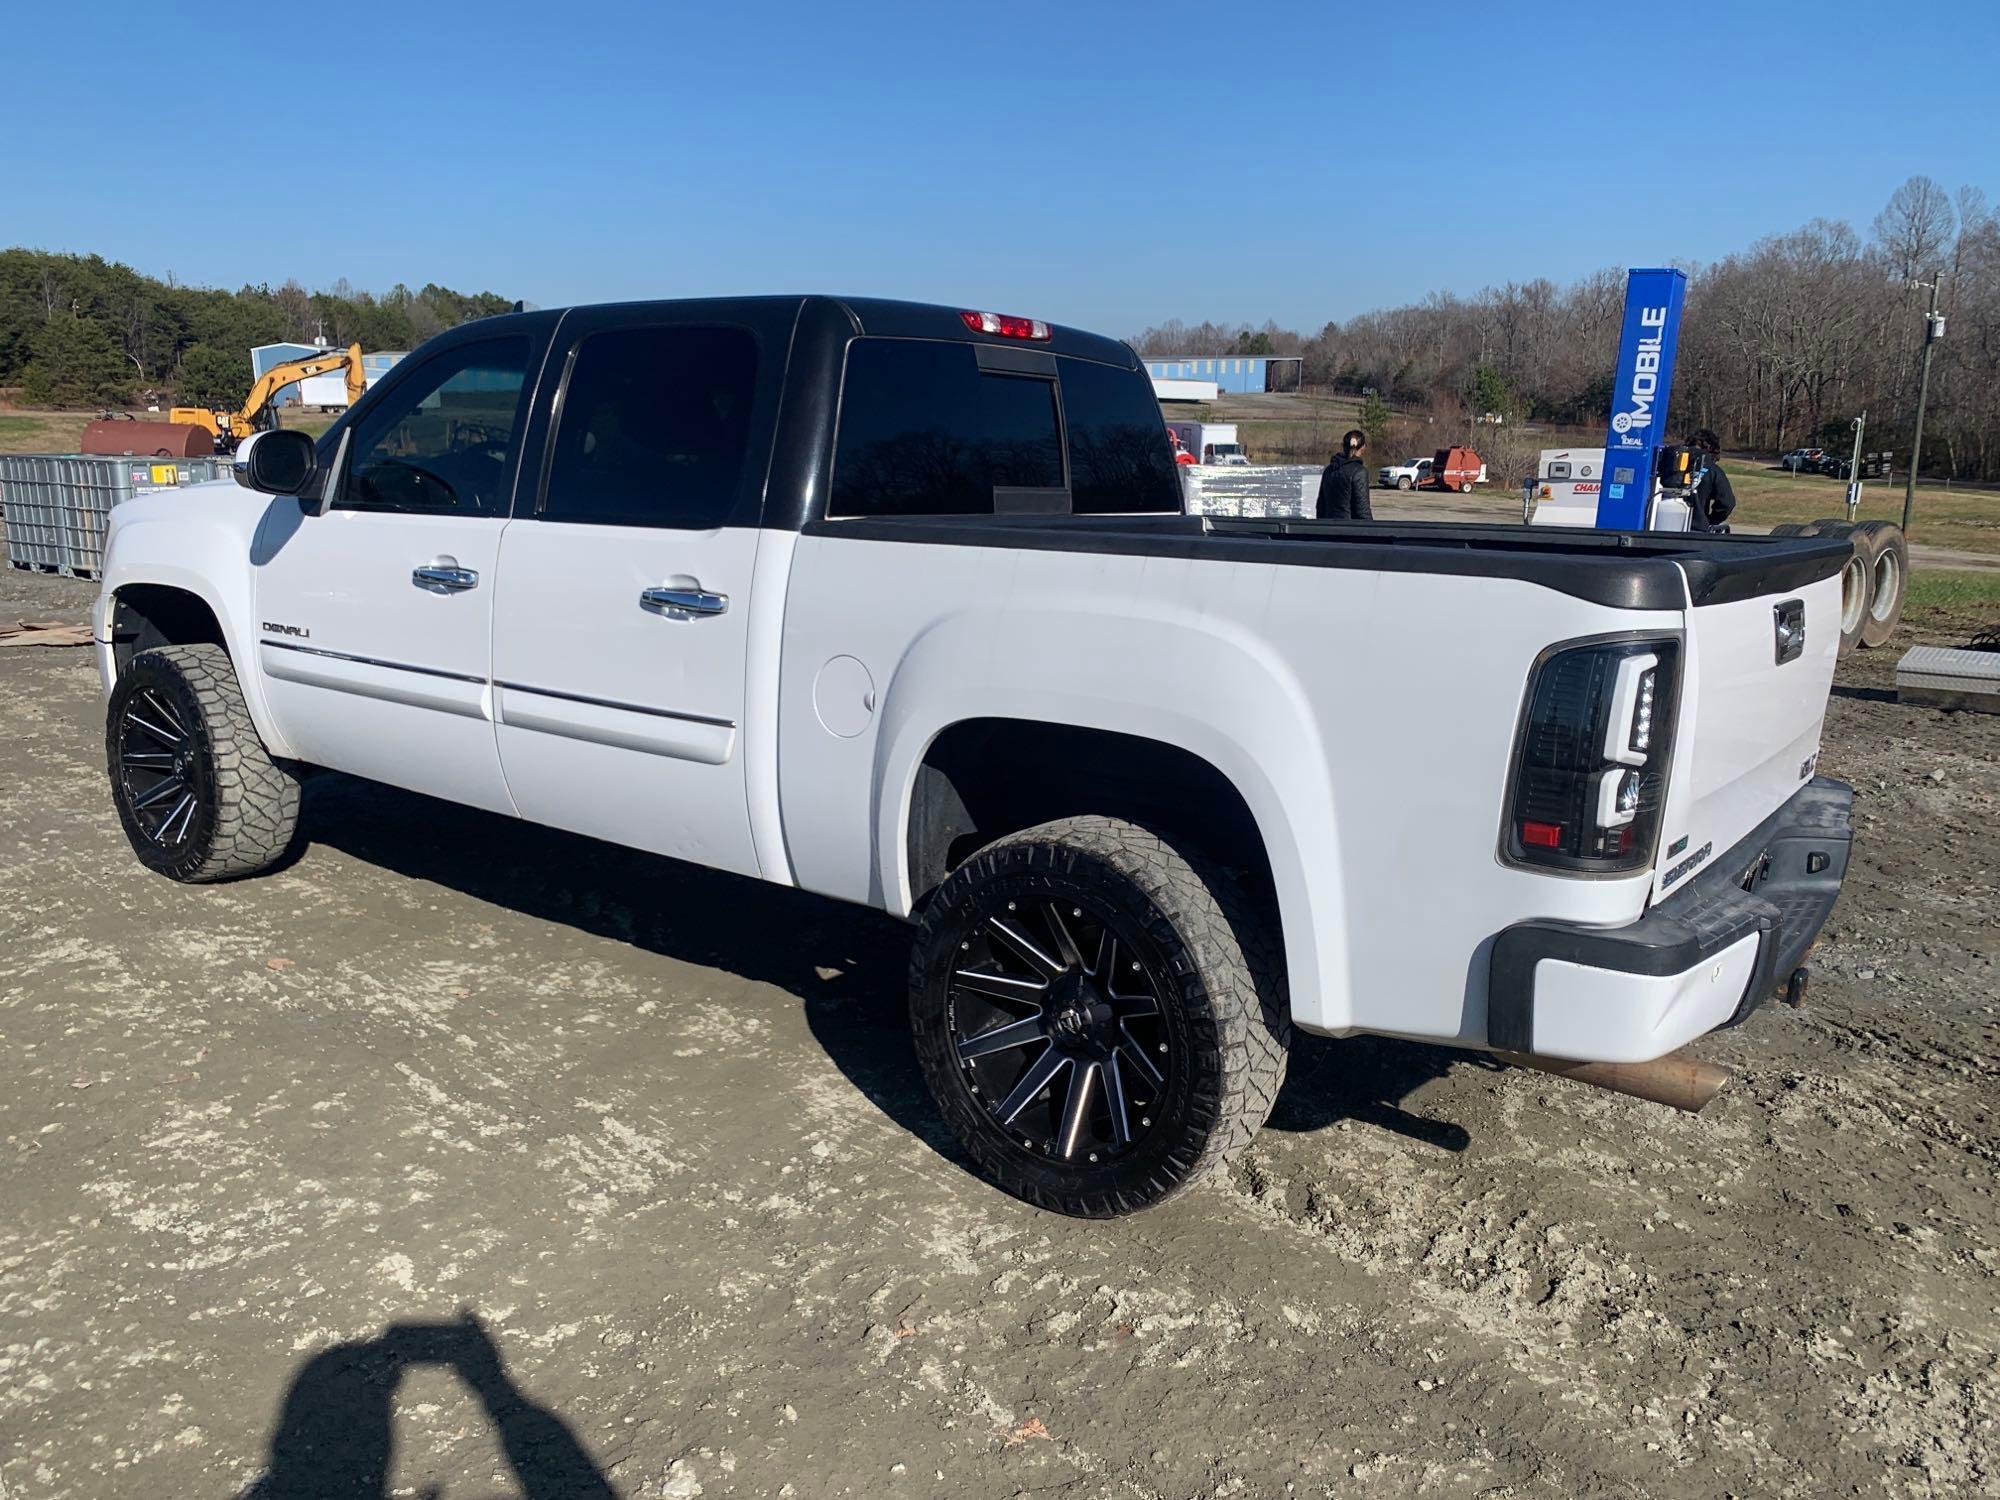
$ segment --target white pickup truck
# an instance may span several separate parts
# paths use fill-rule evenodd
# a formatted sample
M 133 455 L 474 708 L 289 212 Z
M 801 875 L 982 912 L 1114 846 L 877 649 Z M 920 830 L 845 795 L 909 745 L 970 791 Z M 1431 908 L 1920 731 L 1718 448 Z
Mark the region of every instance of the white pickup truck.
M 138 858 L 181 881 L 248 876 L 278 860 L 298 833 L 298 775 L 316 766 L 897 913 L 915 924 L 909 1000 L 921 1061 L 944 1118 L 998 1184 L 1052 1210 L 1106 1216 L 1159 1202 L 1210 1172 L 1256 1132 L 1280 1088 L 1290 1030 L 1383 1033 L 1548 1059 L 1641 1063 L 1744 1016 L 1791 975 L 1835 897 L 1848 858 L 1850 791 L 1813 775 L 1837 641 L 1844 542 L 1187 517 L 1146 371 L 1124 344 L 1032 320 L 891 302 L 794 296 L 523 312 L 452 329 L 401 362 L 322 437 L 261 433 L 238 450 L 234 480 L 136 500 L 114 510 L 95 622 L 112 796 Z
M 1383 465 L 1377 472 L 1377 487 L 1408 491 L 1428 484 L 1434 460 L 1430 457 L 1408 459 L 1400 464 Z

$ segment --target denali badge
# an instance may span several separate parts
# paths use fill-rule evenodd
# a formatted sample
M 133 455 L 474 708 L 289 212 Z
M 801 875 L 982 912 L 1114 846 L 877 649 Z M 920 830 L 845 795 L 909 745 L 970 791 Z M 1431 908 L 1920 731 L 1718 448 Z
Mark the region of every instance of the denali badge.
M 1667 871 L 1662 878 L 1662 889 L 1673 884 L 1705 862 L 1712 854 L 1712 840 Z
M 1775 662 L 1782 665 L 1799 657 L 1803 651 L 1805 636 L 1803 600 L 1793 599 L 1774 605 Z
M 262 623 L 261 628 L 264 632 L 303 638 L 310 638 L 310 628 L 293 625 L 266 621 Z

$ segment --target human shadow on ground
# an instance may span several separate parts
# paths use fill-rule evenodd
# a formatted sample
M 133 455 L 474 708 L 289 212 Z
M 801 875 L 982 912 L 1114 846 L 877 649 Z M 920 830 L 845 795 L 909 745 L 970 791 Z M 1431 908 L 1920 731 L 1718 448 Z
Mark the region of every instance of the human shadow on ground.
M 306 837 L 410 878 L 432 882 L 493 905 L 782 989 L 801 1000 L 808 1026 L 833 1063 L 886 1116 L 962 1167 L 970 1165 L 923 1085 L 906 1014 L 910 926 L 870 909 L 613 845 L 328 772 L 308 783 L 304 817 Z M 1271 1125 L 1281 1130 L 1312 1131 L 1345 1119 L 1394 1131 L 1447 1150 L 1464 1150 L 1469 1138 L 1462 1127 L 1408 1112 L 1399 1103 L 1410 1092 L 1456 1066 L 1490 1065 L 1478 1054 L 1381 1039 L 1332 1040 L 1299 1034 Z
M 426 1366 L 452 1370 L 477 1397 L 494 1427 L 524 1500 L 617 1500 L 618 1493 L 562 1418 L 525 1395 L 508 1374 L 498 1348 L 480 1321 L 469 1312 L 449 1321 L 414 1321 L 391 1324 L 378 1339 L 336 1345 L 311 1357 L 299 1368 L 285 1396 L 264 1473 L 237 1500 L 385 1500 L 394 1452 L 393 1421 L 397 1386 L 405 1373 Z

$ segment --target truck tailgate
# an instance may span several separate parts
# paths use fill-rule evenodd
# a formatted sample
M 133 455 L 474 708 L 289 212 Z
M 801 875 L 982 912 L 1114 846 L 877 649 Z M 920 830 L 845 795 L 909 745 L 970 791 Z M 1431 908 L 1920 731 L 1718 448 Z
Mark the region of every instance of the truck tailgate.
M 1813 775 L 1839 646 L 1840 582 L 1836 575 L 1777 593 L 1688 609 L 1681 717 L 1655 878 L 1654 896 L 1664 895 L 1712 859 L 1722 856 L 1763 822 Z M 1781 640 L 1781 615 L 1792 620 L 1802 609 L 1804 641 L 1794 656 Z

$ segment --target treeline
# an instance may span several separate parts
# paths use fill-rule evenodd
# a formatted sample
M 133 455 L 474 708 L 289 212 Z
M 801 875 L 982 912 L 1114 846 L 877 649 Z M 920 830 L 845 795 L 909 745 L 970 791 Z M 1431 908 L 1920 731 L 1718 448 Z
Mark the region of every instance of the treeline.
M 231 407 L 241 402 L 252 382 L 248 350 L 257 345 L 289 341 L 309 343 L 320 334 L 338 348 L 358 341 L 365 349 L 406 351 L 445 327 L 510 309 L 513 300 L 488 291 L 468 295 L 432 283 L 415 292 L 402 284 L 379 296 L 353 289 L 343 278 L 326 291 L 308 291 L 295 280 L 228 291 L 172 284 L 96 256 L 79 256 L 18 248 L 0 250 L 0 386 L 17 386 L 29 404 L 65 406 L 129 403 L 146 397 Z
M 1929 178 L 1913 177 L 1895 192 L 1864 238 L 1848 224 L 1821 218 L 1710 265 L 1691 266 L 1669 430 L 1712 427 L 1732 449 L 1771 452 L 1817 443 L 1846 452 L 1851 417 L 1868 412 L 1867 447 L 1908 455 L 1929 282 L 1936 281 L 1948 336 L 1935 347 L 1922 458 L 1926 473 L 1971 480 L 2000 480 L 2000 220 L 1977 187 L 1950 194 Z M 1302 355 L 1306 384 L 1354 394 L 1371 390 L 1431 428 L 1471 432 L 1485 415 L 1600 430 L 1607 419 L 1624 291 L 1624 273 L 1607 269 L 1564 287 L 1542 280 L 1487 289 L 1470 297 L 1435 292 L 1422 301 L 1328 324 L 1310 335 L 1276 326 L 1165 323 L 1134 340 L 1147 353 L 1289 353 Z

